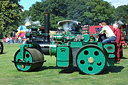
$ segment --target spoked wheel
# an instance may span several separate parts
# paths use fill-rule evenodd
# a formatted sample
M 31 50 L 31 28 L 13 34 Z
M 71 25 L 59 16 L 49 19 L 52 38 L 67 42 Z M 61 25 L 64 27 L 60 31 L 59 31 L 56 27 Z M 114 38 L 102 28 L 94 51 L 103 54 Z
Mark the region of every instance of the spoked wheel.
M 4 53 L 3 52 L 4 46 L 3 48 L 3 44 L 4 43 L 0 42 L 0 54 Z
M 123 49 L 126 49 L 127 47 L 127 46 L 124 42 L 122 45 Z
M 77 60 L 76 58 L 77 65 L 81 72 L 85 74 L 99 74 L 104 68 L 106 64 L 106 60 L 105 56 L 103 52 L 100 48 L 95 45 L 87 45 L 85 46 L 79 50 L 78 54 L 77 55 Z
M 21 55 L 20 50 L 17 51 L 14 57 L 14 63 L 16 67 L 19 71 L 30 71 L 37 70 L 41 68 L 44 61 L 44 57 L 41 52 L 34 48 L 26 48 L 25 51 L 25 55 L 24 59 Z

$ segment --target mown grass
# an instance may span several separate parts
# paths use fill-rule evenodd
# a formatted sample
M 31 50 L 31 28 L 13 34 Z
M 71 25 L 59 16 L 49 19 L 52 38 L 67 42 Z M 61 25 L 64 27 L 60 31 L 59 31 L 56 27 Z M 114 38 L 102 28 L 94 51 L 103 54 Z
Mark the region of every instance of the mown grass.
M 44 63 L 42 67 L 39 71 L 29 72 L 23 72 L 17 71 L 17 70 L 14 65 L 11 61 L 12 60 L 15 53 L 19 48 L 20 46 L 20 44 L 4 44 L 4 53 L 0 55 L 0 85 L 128 85 L 128 53 L 128 49 L 124 49 L 124 55 L 122 59 L 121 60 L 120 64 L 116 64 L 116 65 L 112 67 L 106 68 L 105 69 L 101 74 L 97 75 L 84 75 L 79 73 L 78 69 L 74 68 L 68 68 L 64 69 L 58 68 L 56 66 L 56 59 L 55 57 L 45 56 L 45 60 L 48 61 Z

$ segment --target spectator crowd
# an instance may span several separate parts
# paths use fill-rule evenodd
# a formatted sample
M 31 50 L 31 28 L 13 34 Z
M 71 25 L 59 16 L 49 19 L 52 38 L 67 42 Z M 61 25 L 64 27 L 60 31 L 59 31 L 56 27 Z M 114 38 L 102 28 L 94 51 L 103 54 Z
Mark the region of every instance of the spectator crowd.
M 11 34 L 11 36 L 5 36 L 3 40 L 4 43 L 7 44 L 22 43 L 23 43 L 27 40 L 26 39 L 25 37 L 16 37 L 16 32 L 14 30 Z

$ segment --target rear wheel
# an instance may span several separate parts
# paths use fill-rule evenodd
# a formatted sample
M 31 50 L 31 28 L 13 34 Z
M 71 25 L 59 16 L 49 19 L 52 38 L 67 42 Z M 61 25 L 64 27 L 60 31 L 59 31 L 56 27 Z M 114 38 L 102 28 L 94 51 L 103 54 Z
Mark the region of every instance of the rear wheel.
M 122 45 L 123 49 L 126 49 L 127 47 L 127 46 L 124 42 Z
M 4 46 L 3 48 L 3 44 L 4 43 L 0 42 L 0 54 L 4 53 L 3 52 Z
M 26 48 L 25 51 L 25 55 L 24 59 L 21 55 L 20 50 L 17 51 L 14 57 L 14 61 L 16 68 L 20 71 L 30 71 L 37 70 L 41 68 L 44 60 L 44 57 L 41 52 L 34 48 Z
M 100 48 L 95 45 L 88 45 L 86 46 L 85 46 L 81 49 L 79 51 L 77 55 L 77 60 L 76 58 L 77 65 L 80 70 L 81 71 L 83 72 L 81 73 L 88 74 L 99 74 L 104 68 L 106 64 L 106 60 L 105 56 L 103 52 Z

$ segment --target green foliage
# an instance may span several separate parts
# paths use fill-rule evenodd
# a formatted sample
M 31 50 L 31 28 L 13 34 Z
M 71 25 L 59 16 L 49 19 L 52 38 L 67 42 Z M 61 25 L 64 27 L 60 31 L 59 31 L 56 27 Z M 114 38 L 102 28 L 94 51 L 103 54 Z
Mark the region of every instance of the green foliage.
M 74 20 L 78 20 L 79 21 L 83 24 L 87 24 L 85 22 L 86 20 L 83 15 L 84 15 L 84 13 L 87 7 L 86 8 L 86 3 L 90 0 L 71 0 L 67 2 L 67 11 L 66 18 Z
M 112 5 L 107 2 L 102 0 L 42 0 L 42 2 L 37 2 L 34 4 L 33 4 L 28 13 L 29 14 L 31 14 L 28 16 L 31 16 L 33 21 L 39 20 L 41 23 L 42 26 L 44 23 L 43 16 L 44 12 L 50 12 L 51 16 L 50 22 L 51 26 L 51 29 L 55 29 L 57 27 L 56 22 L 57 24 L 58 20 L 69 19 L 73 20 L 77 20 L 81 22 L 83 24 L 96 25 L 99 20 L 105 20 L 109 23 L 108 24 L 112 23 L 114 19 L 113 20 L 114 14 L 113 15 L 114 7 L 110 6 Z
M 37 2 L 34 4 L 32 6 L 29 11 L 30 16 L 31 16 L 33 21 L 39 20 L 41 23 L 41 25 L 44 25 L 44 21 L 43 17 L 44 12 L 50 12 L 50 16 L 51 14 L 50 19 L 51 29 L 53 29 L 57 28 L 57 23 L 58 21 L 66 19 L 77 20 L 83 23 L 84 25 L 85 23 L 83 22 L 85 22 L 83 14 L 84 14 L 84 10 L 86 9 L 85 3 L 86 5 L 87 0 L 78 0 L 80 1 L 76 0 L 42 0 L 42 2 Z
M 122 5 L 124 6 L 120 6 L 116 8 L 115 13 L 115 18 L 117 21 L 120 20 L 125 24 L 128 24 L 128 5 Z
M 49 0 L 48 0 L 46 1 L 41 3 L 39 2 L 35 2 L 37 3 L 33 4 L 29 11 L 29 14 L 31 15 L 28 15 L 32 17 L 32 21 L 38 21 L 36 20 L 40 21 L 42 26 L 44 25 L 44 12 L 50 12 L 50 26 L 51 28 L 49 29 L 56 29 L 57 27 L 57 22 L 61 20 L 64 20 L 63 15 L 66 14 L 61 11 L 60 10 L 64 9 L 60 7 L 60 9 L 57 8 L 58 6 L 59 5 L 61 5 L 57 2 L 61 2 L 62 4 L 62 0 L 51 0 L 53 1 Z M 55 2 L 58 3 L 58 5 L 56 5 L 55 6 Z M 63 0 L 64 1 L 66 0 Z
M 10 35 L 11 31 L 17 29 L 17 23 L 20 18 L 20 14 L 18 13 L 21 11 L 22 5 L 21 7 L 18 3 L 19 0 L 2 0 L 4 1 L 0 1 L 0 33 L 1 31 L 0 35 L 1 33 L 5 36 L 6 35 Z
M 86 3 L 87 7 L 87 9 L 84 14 L 86 20 L 87 18 L 87 21 L 85 22 L 91 25 L 96 25 L 99 20 L 104 20 L 108 23 L 106 24 L 110 24 L 113 23 L 114 19 L 114 12 L 113 14 L 114 10 L 114 6 L 113 8 L 108 2 L 101 0 L 88 0 L 90 1 Z
M 21 18 L 18 23 L 18 26 L 26 24 L 25 23 L 26 18 L 30 16 L 30 14 L 28 10 L 24 10 L 26 11 L 20 13 Z
M 51 28 L 49 29 L 56 30 L 57 27 L 58 29 L 58 24 L 57 26 L 58 21 L 64 20 L 65 19 L 61 16 L 56 16 L 53 14 L 51 14 L 50 17 L 50 24 Z

